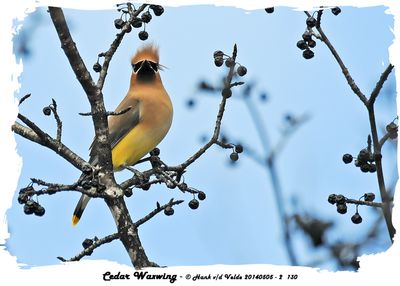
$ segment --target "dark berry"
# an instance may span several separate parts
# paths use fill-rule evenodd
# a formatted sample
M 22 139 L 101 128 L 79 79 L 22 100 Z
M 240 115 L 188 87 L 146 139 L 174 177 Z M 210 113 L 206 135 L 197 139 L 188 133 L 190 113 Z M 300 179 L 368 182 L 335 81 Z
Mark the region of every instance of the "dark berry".
M 151 21 L 152 17 L 150 12 L 149 11 L 147 11 L 143 13 L 142 12 L 141 19 L 144 23 L 149 23 Z
M 337 203 L 337 212 L 341 214 L 345 214 L 347 211 L 347 205 L 345 204 L 341 204 Z
M 91 239 L 87 239 L 89 238 L 85 239 L 82 243 L 83 248 L 86 249 L 93 245 L 93 240 Z
M 312 33 L 309 31 L 305 31 L 302 36 L 302 38 L 305 40 L 303 41 L 308 41 L 312 39 Z
M 47 116 L 50 116 L 51 114 L 51 108 L 47 106 L 43 108 L 43 114 Z
M 115 19 L 114 22 L 115 28 L 119 29 L 123 29 L 121 28 L 123 27 L 125 23 L 122 19 L 118 18 L 120 19 Z
M 312 48 L 314 48 L 316 45 L 316 41 L 315 41 L 312 39 L 307 42 L 309 47 Z
M 377 169 L 375 164 L 369 164 L 369 172 L 372 173 L 376 172 Z
M 148 33 L 145 31 L 140 31 L 138 35 L 140 40 L 145 41 L 147 38 L 148 40 Z
M 232 92 L 230 88 L 229 88 L 224 88 L 221 93 L 223 97 L 229 98 L 230 96 L 231 98 Z
M 151 152 L 150 150 L 150 155 L 153 156 L 159 156 L 160 154 L 160 149 L 158 148 L 154 148 Z
M 237 161 L 239 158 L 238 153 L 234 152 L 233 151 L 230 155 L 230 159 L 233 161 Z
M 182 183 L 179 185 L 179 189 L 184 192 L 187 191 L 188 187 L 186 183 Z
M 364 196 L 364 200 L 370 202 L 374 201 L 375 199 L 375 194 L 373 193 L 365 193 Z
M 142 20 L 139 18 L 134 18 L 131 24 L 134 28 L 138 28 L 142 27 Z
M 93 70 L 98 73 L 99 72 L 101 71 L 102 67 L 99 62 L 96 62 L 93 66 Z
M 317 20 L 313 17 L 308 17 L 306 21 L 306 25 L 310 28 L 311 28 L 315 27 Z
M 35 204 L 35 202 L 31 200 L 29 200 L 25 203 L 24 208 L 24 213 L 28 215 L 33 214 L 36 207 Z
M 164 210 L 164 214 L 168 216 L 170 216 L 174 214 L 174 210 L 171 206 L 167 206 Z
M 130 33 L 132 30 L 132 26 L 130 25 L 129 24 L 126 28 L 125 32 L 128 33 Z
M 231 66 L 235 65 L 235 61 L 231 58 L 227 58 L 225 61 L 225 65 L 228 67 L 233 67 Z
M 335 204 L 337 202 L 336 195 L 337 194 L 330 194 L 328 197 L 328 202 L 331 204 Z
M 205 200 L 206 199 L 206 195 L 203 191 L 199 191 L 197 195 L 199 200 Z
M 222 66 L 224 62 L 224 61 L 223 57 L 215 57 L 214 60 L 214 64 L 218 67 Z
M 305 40 L 299 40 L 296 45 L 297 45 L 298 48 L 302 50 L 304 50 L 308 48 L 308 46 Z
M 348 164 L 352 162 L 353 158 L 354 157 L 350 154 L 344 154 L 342 158 L 342 159 L 345 164 Z
M 314 52 L 309 49 L 307 49 L 303 51 L 303 57 L 306 59 L 310 59 L 314 57 Z
M 357 212 L 351 217 L 351 221 L 355 224 L 360 224 L 362 222 L 362 218 L 358 212 Z
M 365 148 L 366 149 L 362 149 L 359 153 L 357 157 L 358 160 L 364 162 L 366 162 L 370 157 L 370 152 L 369 150 Z
M 344 204 L 346 202 L 346 198 L 342 195 L 336 195 L 336 202 L 339 204 Z
M 197 209 L 199 206 L 199 201 L 197 199 L 193 199 L 188 203 L 190 204 L 188 204 L 191 209 Z
M 247 72 L 247 68 L 244 66 L 239 66 L 237 69 L 237 74 L 240 76 L 244 76 Z
M 40 216 L 40 217 L 44 215 L 45 213 L 45 208 L 39 205 L 34 209 L 34 213 L 36 216 Z
M 389 134 L 389 138 L 392 139 L 396 139 L 398 136 L 398 126 L 393 122 L 389 123 L 386 127 L 386 130 Z
M 360 167 L 362 162 L 360 162 L 360 161 L 356 159 L 354 162 L 354 164 L 356 167 Z
M 265 93 L 261 93 L 260 96 L 260 100 L 263 101 L 267 101 L 268 97 L 269 96 Z
M 336 16 L 341 13 L 341 11 L 340 7 L 333 7 L 335 8 L 331 8 L 331 12 Z
M 142 190 L 146 191 L 150 189 L 151 185 L 150 183 L 145 183 L 141 186 Z
M 365 173 L 370 171 L 370 165 L 367 163 L 365 163 L 360 166 L 360 170 Z
M 164 10 L 164 8 L 160 5 L 150 5 L 151 10 L 152 9 L 155 16 L 159 16 L 163 14 Z
M 124 191 L 124 195 L 127 197 L 131 197 L 133 194 L 133 192 L 132 188 L 126 188 Z
M 223 57 L 224 55 L 224 53 L 222 51 L 218 50 L 214 52 L 213 57 L 215 58 L 219 57 Z
M 243 146 L 239 144 L 235 146 L 235 152 L 240 153 L 244 152 L 243 151 Z
M 20 204 L 24 204 L 28 201 L 29 197 L 26 193 L 20 193 L 18 197 L 18 203 Z
M 265 8 L 265 11 L 270 14 L 271 13 L 275 12 L 274 11 L 274 7 L 268 7 L 270 8 Z
M 391 132 L 396 131 L 398 127 L 397 126 L 394 122 L 392 122 L 387 125 L 386 126 L 386 131 L 390 133 Z
M 186 105 L 190 108 L 194 107 L 195 105 L 195 100 L 191 98 L 192 99 L 187 100 Z

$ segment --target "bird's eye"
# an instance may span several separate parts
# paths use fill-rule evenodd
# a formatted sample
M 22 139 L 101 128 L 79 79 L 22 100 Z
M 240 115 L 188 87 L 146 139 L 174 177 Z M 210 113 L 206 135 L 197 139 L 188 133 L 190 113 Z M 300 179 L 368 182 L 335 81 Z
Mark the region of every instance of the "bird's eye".
M 153 70 L 156 72 L 158 71 L 158 64 L 154 62 L 150 61 L 149 62 Z

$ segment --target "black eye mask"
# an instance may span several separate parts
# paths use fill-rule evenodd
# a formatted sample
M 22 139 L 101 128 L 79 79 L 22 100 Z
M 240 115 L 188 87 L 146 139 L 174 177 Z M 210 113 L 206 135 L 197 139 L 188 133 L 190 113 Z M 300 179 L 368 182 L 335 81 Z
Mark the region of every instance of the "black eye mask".
M 142 66 L 142 65 L 144 61 L 140 61 L 135 64 L 132 64 L 132 65 L 133 70 L 136 74 Z M 150 61 L 146 61 L 150 64 L 151 68 L 155 71 L 153 72 L 158 72 L 158 70 L 159 68 L 157 63 Z

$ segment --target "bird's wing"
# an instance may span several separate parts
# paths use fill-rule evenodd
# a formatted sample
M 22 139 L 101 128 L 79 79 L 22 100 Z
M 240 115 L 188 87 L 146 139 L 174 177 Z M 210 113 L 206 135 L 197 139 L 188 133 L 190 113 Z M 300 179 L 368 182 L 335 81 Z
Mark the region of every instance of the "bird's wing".
M 140 101 L 137 99 L 130 96 L 126 96 L 116 109 L 115 112 L 121 112 L 130 106 L 130 110 L 120 115 L 115 115 L 109 116 L 108 120 L 109 134 L 109 141 L 112 149 L 117 145 L 119 141 L 123 139 L 125 135 L 137 125 L 140 121 Z M 94 158 L 93 150 L 97 148 L 93 148 L 96 143 L 95 138 L 90 147 L 91 150 L 90 155 L 92 163 Z

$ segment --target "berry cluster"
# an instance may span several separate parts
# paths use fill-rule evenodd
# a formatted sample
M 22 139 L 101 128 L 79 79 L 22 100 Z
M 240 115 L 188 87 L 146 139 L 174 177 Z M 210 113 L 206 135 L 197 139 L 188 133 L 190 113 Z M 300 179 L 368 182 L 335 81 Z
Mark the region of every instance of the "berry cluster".
M 235 162 L 239 159 L 239 153 L 242 153 L 243 151 L 243 146 L 239 144 L 238 145 L 234 145 L 234 147 L 232 153 L 230 155 L 230 159 Z
M 312 28 L 316 27 L 318 21 L 313 16 L 309 16 L 306 20 L 306 24 L 307 28 L 305 32 L 303 33 L 302 38 L 302 39 L 298 41 L 296 45 L 299 49 L 303 51 L 302 56 L 306 59 L 310 59 L 314 57 L 314 52 L 311 50 L 316 46 L 316 42 L 313 38 L 315 35 Z M 335 8 L 331 8 L 331 12 L 336 16 L 337 15 L 342 11 L 339 7 L 333 7 Z
M 151 10 L 155 16 L 161 16 L 164 12 L 164 8 L 159 5 L 149 5 L 147 11 L 143 12 L 140 17 L 134 17 L 131 21 L 127 20 L 132 11 L 128 8 L 131 7 L 127 4 L 118 4 L 118 11 L 122 13 L 120 18 L 114 20 L 114 25 L 117 29 L 121 29 L 125 28 L 125 32 L 128 33 L 132 31 L 132 28 L 139 28 L 143 27 L 143 30 L 138 33 L 138 36 L 140 40 L 144 41 L 148 39 L 148 33 L 145 29 L 145 25 L 152 20 L 152 15 L 149 10 Z
M 369 148 L 365 148 L 359 151 L 359 153 L 354 161 L 354 165 L 359 168 L 362 172 L 366 173 L 368 172 L 372 173 L 376 172 L 376 164 L 374 163 L 377 157 L 377 155 L 373 154 Z M 352 162 L 354 157 L 350 154 L 344 154 L 342 158 L 343 162 L 346 164 L 348 164 Z
M 328 196 L 328 202 L 332 204 L 336 204 L 337 210 L 338 213 L 343 214 L 347 213 L 347 205 L 348 199 L 342 195 L 332 194 Z M 359 224 L 362 222 L 362 218 L 358 211 L 358 209 L 359 203 L 358 205 L 356 201 L 356 211 L 352 217 L 351 216 L 351 221 L 355 224 Z M 358 200 L 363 200 L 366 202 L 373 202 L 375 199 L 375 194 L 373 193 L 366 193 Z
M 37 215 L 38 216 L 42 216 L 45 214 L 45 210 L 43 206 L 42 206 L 37 202 L 32 200 L 32 196 L 34 195 L 34 188 L 30 185 L 26 187 L 19 190 L 18 202 L 21 204 L 24 204 L 24 213 L 28 215 L 33 214 Z
M 311 16 L 306 19 L 306 23 L 307 27 L 306 31 L 302 34 L 302 39 L 297 42 L 297 47 L 301 50 L 303 50 L 303 57 L 306 59 L 310 59 L 314 57 L 314 53 L 311 49 L 315 47 L 316 46 L 316 42 L 313 38 L 314 34 L 313 33 L 312 28 L 314 28 L 317 22 L 315 18 Z
M 231 57 L 227 55 L 223 52 L 219 50 L 218 50 L 213 53 L 214 60 L 214 64 L 218 67 L 222 66 L 225 62 L 225 66 L 229 68 L 233 68 L 237 64 L 239 65 L 237 69 L 236 70 L 236 74 L 242 77 L 242 76 L 246 75 L 247 71 L 247 69 L 245 66 L 241 65 L 238 63 Z M 232 92 L 231 87 L 226 87 L 224 88 L 223 88 L 221 93 L 223 97 L 224 97 L 228 98 L 232 96 Z
M 193 193 L 193 199 L 189 201 L 188 206 L 193 210 L 198 208 L 199 206 L 199 200 L 201 200 L 201 201 L 206 199 L 206 195 L 203 191 L 199 191 L 192 189 L 191 190 Z M 164 213 L 166 216 L 170 216 L 174 214 L 174 210 L 172 206 L 170 205 L 169 205 L 164 209 Z M 188 186 L 184 183 L 183 183 L 180 185 L 184 185 Z M 197 198 L 196 200 L 195 193 L 197 194 Z

